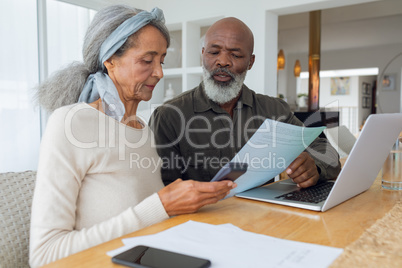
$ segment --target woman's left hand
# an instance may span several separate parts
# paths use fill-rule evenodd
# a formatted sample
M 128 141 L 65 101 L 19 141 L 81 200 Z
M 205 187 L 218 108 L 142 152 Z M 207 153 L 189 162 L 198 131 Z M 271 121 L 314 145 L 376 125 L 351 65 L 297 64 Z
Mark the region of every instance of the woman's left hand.
M 216 203 L 227 195 L 231 189 L 235 188 L 237 185 L 231 181 L 226 180 L 217 182 L 202 182 L 190 180 L 183 181 L 182 179 L 177 179 L 177 180 L 163 188 L 158 193 L 166 211 L 169 216 L 191 213 L 195 212 L 202 207 L 208 204 Z

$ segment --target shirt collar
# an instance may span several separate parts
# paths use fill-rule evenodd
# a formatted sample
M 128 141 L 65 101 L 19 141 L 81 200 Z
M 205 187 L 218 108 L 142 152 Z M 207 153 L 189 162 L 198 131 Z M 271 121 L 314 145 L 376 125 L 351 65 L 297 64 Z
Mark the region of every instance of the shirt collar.
M 253 107 L 253 94 L 251 90 L 245 85 L 243 83 L 242 89 L 242 93 L 240 97 L 239 101 L 245 105 L 250 106 L 248 107 Z
M 204 112 L 211 109 L 218 113 L 223 113 L 225 112 L 219 105 L 208 98 L 204 90 L 204 84 L 202 81 L 199 86 L 195 89 L 194 96 L 194 112 Z M 247 86 L 243 84 L 241 92 L 242 92 L 240 97 L 238 101 L 239 104 L 239 101 L 242 105 L 234 107 L 237 108 L 242 108 L 243 104 L 252 107 L 253 105 L 253 99 L 252 92 Z

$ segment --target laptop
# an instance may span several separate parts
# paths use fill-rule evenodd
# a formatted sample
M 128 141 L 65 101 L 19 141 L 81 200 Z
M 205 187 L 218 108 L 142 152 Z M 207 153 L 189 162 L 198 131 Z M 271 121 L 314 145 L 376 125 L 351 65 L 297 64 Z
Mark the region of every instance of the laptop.
M 369 116 L 341 171 L 336 180 L 304 189 L 298 188 L 291 178 L 236 194 L 237 197 L 250 199 L 295 207 L 317 211 L 325 211 L 369 189 L 373 183 L 382 167 L 383 164 L 390 152 L 392 147 L 402 130 L 402 113 L 397 114 L 373 114 Z M 304 201 L 300 201 L 302 196 L 309 196 L 311 191 L 318 191 L 314 188 L 324 188 L 330 187 L 329 193 L 322 201 L 312 200 L 308 198 Z

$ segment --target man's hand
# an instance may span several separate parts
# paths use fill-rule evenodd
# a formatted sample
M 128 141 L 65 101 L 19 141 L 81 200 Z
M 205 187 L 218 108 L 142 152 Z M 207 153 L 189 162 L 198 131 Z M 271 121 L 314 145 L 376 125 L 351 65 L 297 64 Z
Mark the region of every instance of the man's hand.
M 178 178 L 177 180 L 163 188 L 158 193 L 164 207 L 169 216 L 196 212 L 199 209 L 205 205 L 215 203 L 222 199 L 229 193 L 231 189 L 235 188 L 237 185 L 231 181 L 226 180 L 217 182 L 202 182 L 190 180 L 184 181 Z
M 312 186 L 316 184 L 319 178 L 319 174 L 317 168 L 313 159 L 307 152 L 302 152 L 289 166 L 286 170 L 286 172 L 291 179 L 301 188 L 306 188 Z

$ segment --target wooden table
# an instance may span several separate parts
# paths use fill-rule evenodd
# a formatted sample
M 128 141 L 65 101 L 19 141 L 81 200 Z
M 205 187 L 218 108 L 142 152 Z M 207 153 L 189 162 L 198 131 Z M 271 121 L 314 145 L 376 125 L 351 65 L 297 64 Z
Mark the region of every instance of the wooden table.
M 122 267 L 112 263 L 110 257 L 106 255 L 106 252 L 123 246 L 121 239 L 129 237 L 153 234 L 167 229 L 190 220 L 213 224 L 231 223 L 247 231 L 268 235 L 274 237 L 335 247 L 343 248 L 359 238 L 365 230 L 373 224 L 378 219 L 384 216 L 402 196 L 402 191 L 389 191 L 381 188 L 381 181 L 378 177 L 375 182 L 369 190 L 325 212 L 317 212 L 233 197 L 205 207 L 195 214 L 177 216 L 117 239 L 108 242 L 70 256 L 50 264 L 46 267 Z

